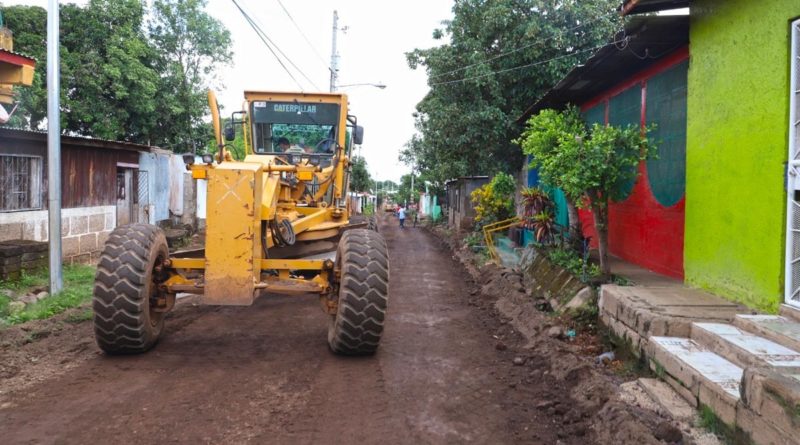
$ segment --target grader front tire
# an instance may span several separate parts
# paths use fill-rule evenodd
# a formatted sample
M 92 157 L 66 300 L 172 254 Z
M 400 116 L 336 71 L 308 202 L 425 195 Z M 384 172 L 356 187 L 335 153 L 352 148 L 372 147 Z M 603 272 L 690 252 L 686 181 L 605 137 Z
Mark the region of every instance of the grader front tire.
M 389 266 L 387 249 L 384 239 L 377 232 L 365 229 L 354 229 L 343 233 L 337 253 L 337 262 L 340 272 L 337 314 L 331 318 L 328 336 L 329 346 L 334 353 L 345 355 L 371 355 L 377 350 L 383 330 L 385 315 L 388 303 Z
M 119 227 L 111 233 L 100 258 L 96 274 L 93 299 L 94 321 L 94 331 L 98 346 L 107 354 L 132 354 L 146 352 L 156 343 L 163 329 L 164 319 L 164 312 L 154 312 L 151 306 L 151 299 L 158 291 L 154 276 L 154 268 L 169 256 L 168 245 L 163 231 L 158 227 L 146 224 L 134 224 Z

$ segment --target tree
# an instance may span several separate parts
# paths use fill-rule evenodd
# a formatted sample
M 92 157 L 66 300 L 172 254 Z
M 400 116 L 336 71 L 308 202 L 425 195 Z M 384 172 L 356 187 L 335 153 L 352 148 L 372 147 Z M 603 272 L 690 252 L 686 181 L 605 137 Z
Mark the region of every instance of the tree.
M 142 2 L 135 0 L 91 0 L 84 9 L 71 4 L 61 10 L 64 17 L 64 35 L 62 39 L 65 66 L 62 72 L 63 89 L 66 99 L 64 118 L 65 130 L 106 139 L 140 142 L 147 142 L 156 120 L 154 113 L 156 108 L 159 75 L 152 67 L 153 52 L 142 29 L 144 10 Z
M 587 127 L 576 107 L 570 107 L 562 112 L 546 109 L 531 117 L 520 140 L 524 152 L 532 157 L 531 167 L 538 168 L 540 180 L 544 183 L 562 189 L 567 196 L 580 206 L 591 210 L 597 232 L 601 274 L 607 278 L 610 274 L 610 266 L 608 260 L 608 201 L 624 199 L 621 184 L 635 180 L 638 175 L 638 165 L 642 161 L 655 156 L 655 147 L 646 135 L 654 128 L 650 126 L 643 129 L 636 125 L 624 127 L 597 124 Z
M 619 16 L 615 11 L 619 0 L 550 1 L 542 0 L 456 0 L 453 9 L 454 16 L 443 28 L 434 31 L 434 38 L 450 41 L 440 46 L 428 49 L 417 49 L 407 54 L 408 65 L 414 69 L 424 67 L 427 71 L 430 91 L 418 105 L 415 115 L 417 134 L 406 144 L 400 159 L 439 183 L 458 176 L 486 173 L 492 171 L 514 172 L 522 165 L 522 153 L 513 141 L 521 130 L 514 122 L 534 100 L 550 88 L 573 66 L 589 57 L 591 49 L 604 43 L 618 24 Z
M 206 90 L 215 79 L 215 70 L 219 65 L 229 63 L 232 57 L 230 32 L 218 21 L 205 12 L 206 0 L 154 0 L 152 7 L 152 18 L 149 24 L 149 36 L 158 55 L 156 62 L 157 71 L 161 74 L 160 91 L 156 112 L 159 117 L 153 137 L 176 152 L 193 151 L 205 145 L 206 135 L 202 130 L 202 119 L 207 113 Z
M 369 173 L 366 161 L 363 157 L 355 156 L 352 160 L 352 169 L 350 175 L 350 187 L 351 191 L 356 191 L 363 192 L 371 190 L 374 185 L 373 181 Z
M 92 0 L 84 8 L 70 3 L 61 6 L 61 81 L 62 125 L 63 131 L 109 139 L 144 142 L 153 125 L 158 75 L 151 66 L 152 53 L 142 30 L 144 11 L 142 3 L 136 0 Z M 33 86 L 19 90 L 19 111 L 10 125 L 34 129 L 41 127 L 46 116 L 46 10 L 38 7 L 11 6 L 2 8 L 9 27 L 15 34 L 15 50 L 33 57 L 39 61 L 36 67 Z
M 14 50 L 34 58 L 38 61 L 34 74 L 33 84 L 29 87 L 14 89 L 18 95 L 17 110 L 8 123 L 11 127 L 32 129 L 37 127 L 46 116 L 46 89 L 45 85 L 46 59 L 46 40 L 45 36 L 47 15 L 45 8 L 28 6 L 14 6 L 3 7 L 3 16 L 7 25 L 14 33 Z
M 149 11 L 144 10 L 147 3 L 136 0 L 91 0 L 83 7 L 69 3 L 61 5 L 61 127 L 65 132 L 108 139 L 129 141 L 160 146 L 178 151 L 190 151 L 206 142 L 209 126 L 202 120 L 208 113 L 205 90 L 213 80 L 217 66 L 230 60 L 230 34 L 220 23 L 204 12 L 205 0 L 156 0 Z M 15 50 L 38 59 L 33 85 L 19 90 L 19 106 L 9 125 L 31 129 L 41 129 L 46 117 L 46 11 L 41 7 L 10 6 L 2 8 L 8 26 L 15 34 Z M 145 16 L 150 20 L 149 35 L 145 31 Z

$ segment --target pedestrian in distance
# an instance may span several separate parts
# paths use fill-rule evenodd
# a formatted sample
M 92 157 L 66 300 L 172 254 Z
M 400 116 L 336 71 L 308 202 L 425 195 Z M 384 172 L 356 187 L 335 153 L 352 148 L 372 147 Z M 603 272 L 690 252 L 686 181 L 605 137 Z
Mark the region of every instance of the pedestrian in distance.
M 404 223 L 406 216 L 406 212 L 402 205 L 398 208 L 398 209 L 397 213 L 399 221 L 399 225 L 401 229 L 404 228 Z

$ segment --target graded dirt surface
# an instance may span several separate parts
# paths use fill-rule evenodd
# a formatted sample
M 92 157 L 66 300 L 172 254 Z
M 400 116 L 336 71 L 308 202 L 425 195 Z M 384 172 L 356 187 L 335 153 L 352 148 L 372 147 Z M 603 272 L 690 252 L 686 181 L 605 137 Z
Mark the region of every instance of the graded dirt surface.
M 344 444 L 503 443 L 579 444 L 604 443 L 612 437 L 615 443 L 660 443 L 649 433 L 660 420 L 646 414 L 632 415 L 628 407 L 608 402 L 615 389 L 610 377 L 597 375 L 589 364 L 553 340 L 546 349 L 522 349 L 526 343 L 483 302 L 468 274 L 439 240 L 422 228 L 399 229 L 395 218 L 385 215 L 381 227 L 390 251 L 390 301 L 382 343 L 376 356 L 353 358 L 332 355 L 326 341 L 328 319 L 313 296 L 291 297 L 264 295 L 252 307 L 204 307 L 187 298 L 168 317 L 166 332 L 157 346 L 144 355 L 116 357 L 100 354 L 92 338 L 91 323 L 39 322 L 0 331 L 0 384 L 0 441 L 4 444 L 37 443 L 254 443 Z M 610 436 L 594 432 L 606 418 L 609 422 Z

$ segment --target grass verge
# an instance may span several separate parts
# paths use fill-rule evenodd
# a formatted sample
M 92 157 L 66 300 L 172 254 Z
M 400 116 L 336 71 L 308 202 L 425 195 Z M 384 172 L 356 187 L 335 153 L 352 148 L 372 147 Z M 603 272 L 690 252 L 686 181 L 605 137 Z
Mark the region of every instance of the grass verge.
M 27 306 L 21 311 L 12 313 L 9 309 L 9 304 L 12 300 L 7 295 L 0 295 L 0 325 L 10 325 L 22 323 L 33 320 L 45 319 L 63 312 L 68 309 L 77 307 L 91 299 L 95 272 L 95 267 L 81 265 L 65 266 L 63 271 L 64 287 L 63 291 Z M 23 293 L 30 289 L 38 287 L 46 287 L 48 283 L 48 271 L 44 269 L 32 274 L 24 274 L 20 280 L 12 282 L 0 282 L 0 290 L 10 290 L 18 294 Z M 78 323 L 80 320 L 70 320 Z M 86 314 L 79 314 L 85 318 Z

